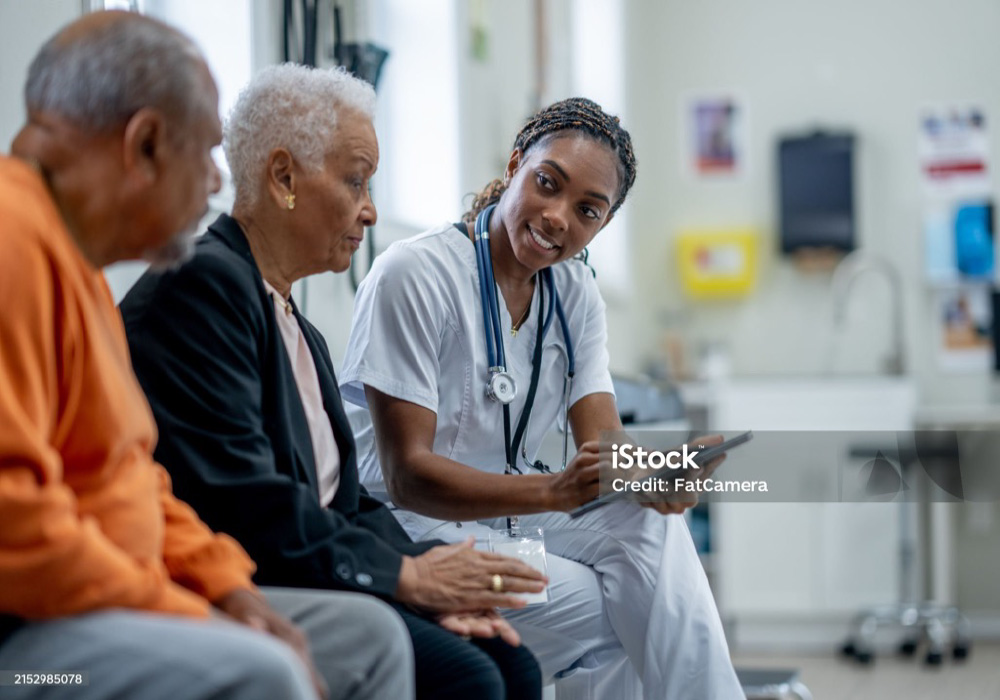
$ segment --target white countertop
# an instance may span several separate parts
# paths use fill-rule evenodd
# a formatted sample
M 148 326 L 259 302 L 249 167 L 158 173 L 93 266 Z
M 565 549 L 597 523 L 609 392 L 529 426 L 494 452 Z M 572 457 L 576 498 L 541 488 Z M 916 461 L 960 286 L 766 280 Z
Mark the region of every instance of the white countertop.
M 918 405 L 914 417 L 914 428 L 921 429 L 991 428 L 1000 429 L 1000 403 L 954 403 L 952 404 L 938 404 Z

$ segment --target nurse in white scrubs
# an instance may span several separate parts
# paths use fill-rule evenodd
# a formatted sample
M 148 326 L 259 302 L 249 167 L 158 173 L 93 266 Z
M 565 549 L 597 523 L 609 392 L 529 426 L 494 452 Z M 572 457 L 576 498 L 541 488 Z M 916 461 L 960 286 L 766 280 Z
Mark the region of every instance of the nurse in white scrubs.
M 549 602 L 510 613 L 508 617 L 537 656 L 546 677 L 556 679 L 558 698 L 730 700 L 743 697 L 708 583 L 680 512 L 687 504 L 617 502 L 572 520 L 566 512 L 597 497 L 600 463 L 597 444 L 601 431 L 621 430 L 608 364 L 604 305 L 589 267 L 578 257 L 621 206 L 636 176 L 630 135 L 594 102 L 576 98 L 553 104 L 530 119 L 518 135 L 503 177 L 485 188 L 460 225 L 446 224 L 390 247 L 376 262 L 358 291 L 350 340 L 340 380 L 358 438 L 360 476 L 371 493 L 387 501 L 413 538 L 483 539 L 517 515 L 520 527 L 543 527 L 548 554 Z M 560 424 L 566 414 L 578 450 L 562 470 L 531 467 L 543 436 Z M 567 369 L 573 374 L 567 397 Z

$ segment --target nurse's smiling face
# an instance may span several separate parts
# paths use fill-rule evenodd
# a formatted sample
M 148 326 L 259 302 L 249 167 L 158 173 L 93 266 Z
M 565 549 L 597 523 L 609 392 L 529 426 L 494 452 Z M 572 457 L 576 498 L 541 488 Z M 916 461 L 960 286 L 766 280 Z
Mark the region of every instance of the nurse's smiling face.
M 611 218 L 610 211 L 619 194 L 619 160 L 615 152 L 604 143 L 577 131 L 557 132 L 534 144 L 523 154 L 518 148 L 512 153 L 505 175 L 506 187 L 491 223 L 491 234 L 505 234 L 516 263 L 528 275 L 580 253 Z

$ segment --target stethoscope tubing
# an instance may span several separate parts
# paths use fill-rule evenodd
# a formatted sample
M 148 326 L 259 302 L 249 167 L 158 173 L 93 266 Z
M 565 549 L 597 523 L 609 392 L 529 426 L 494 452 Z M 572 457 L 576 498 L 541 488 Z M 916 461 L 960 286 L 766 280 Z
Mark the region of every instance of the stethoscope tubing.
M 477 217 L 474 236 L 480 292 L 486 335 L 487 356 L 490 374 L 507 371 L 502 327 L 500 323 L 498 299 L 489 246 L 488 223 L 496 205 L 492 204 L 484 209 Z M 542 276 L 550 295 L 550 300 L 544 318 L 538 320 L 543 324 L 538 342 L 542 342 L 550 327 L 554 316 L 558 318 L 564 340 L 567 365 L 563 392 L 564 420 L 568 420 L 568 402 L 575 370 L 575 353 L 567 319 L 555 283 L 552 268 L 544 268 Z M 509 429 L 508 407 L 505 403 L 505 451 L 509 469 L 514 466 L 512 462 L 518 446 L 511 445 L 508 435 Z M 564 426 L 563 465 L 565 469 L 568 449 L 568 424 Z M 522 457 L 526 458 L 523 442 L 521 446 Z M 526 404 L 522 411 L 530 411 L 531 407 Z
M 482 253 L 482 238 L 478 220 L 477 222 L 474 244 L 476 248 L 477 269 L 479 273 L 478 277 L 480 289 L 480 296 L 486 330 L 486 343 L 488 363 L 490 368 L 497 366 L 497 355 L 494 349 L 494 344 L 496 340 L 496 336 L 493 330 L 492 317 L 490 310 L 490 295 L 488 289 L 488 281 L 484 257 Z

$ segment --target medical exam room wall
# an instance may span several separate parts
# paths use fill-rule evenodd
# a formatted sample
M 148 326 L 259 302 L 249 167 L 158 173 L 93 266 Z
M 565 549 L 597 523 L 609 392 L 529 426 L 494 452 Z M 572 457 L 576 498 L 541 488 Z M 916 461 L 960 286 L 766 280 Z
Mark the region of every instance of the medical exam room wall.
M 890 258 L 903 275 L 907 356 L 924 397 L 936 400 L 983 400 L 984 377 L 941 375 L 936 369 L 933 300 L 922 278 L 923 254 L 917 152 L 918 109 L 927 102 L 972 102 L 984 106 L 992 138 L 992 157 L 997 158 L 997 122 L 1000 117 L 1000 5 L 993 0 L 846 0 L 823 2 L 816 0 L 712 0 L 700 3 L 669 1 L 628 3 L 628 100 L 640 167 L 633 207 L 632 239 L 643 347 L 649 357 L 659 352 L 665 330 L 677 331 L 693 347 L 705 340 L 725 343 L 735 374 L 816 374 L 827 370 L 828 348 L 836 342 L 835 369 L 840 372 L 874 372 L 889 347 L 888 286 L 879 278 L 859 280 L 848 308 L 849 324 L 840 338 L 833 335 L 829 273 L 805 274 L 777 255 L 774 145 L 780 133 L 817 127 L 854 130 L 859 137 L 857 245 Z M 751 225 L 762 231 L 764 254 L 756 293 L 741 302 L 694 305 L 683 300 L 671 260 L 673 236 L 682 227 Z M 680 107 L 686 94 L 734 92 L 746 105 L 746 172 L 739 178 L 695 179 L 685 170 Z
M 992 0 L 842 0 L 833 3 L 814 0 L 711 0 L 701 3 L 666 0 L 628 4 L 628 96 L 640 168 L 632 210 L 632 242 L 639 292 L 635 297 L 642 336 L 636 343 L 649 358 L 660 352 L 665 332 L 674 331 L 695 349 L 701 342 L 718 341 L 726 346 L 734 375 L 815 375 L 827 372 L 831 346 L 837 350 L 834 366 L 840 374 L 875 373 L 889 346 L 889 293 L 883 279 L 860 279 L 853 292 L 844 334 L 834 335 L 829 273 L 805 274 L 777 255 L 774 150 L 778 134 L 817 127 L 852 130 L 858 135 L 857 245 L 889 258 L 902 274 L 907 369 L 916 379 L 922 404 L 989 404 L 996 384 L 987 373 L 953 375 L 938 370 L 935 298 L 923 278 L 922 196 L 917 154 L 919 109 L 928 103 L 980 104 L 987 115 L 993 163 L 997 162 L 1000 109 L 1000 4 Z M 695 305 L 684 300 L 674 276 L 673 237 L 680 227 L 753 225 L 762 231 L 764 253 L 756 292 L 742 301 Z M 746 107 L 747 172 L 737 179 L 696 180 L 685 172 L 681 122 L 681 100 L 689 93 L 734 91 Z M 997 521 L 973 533 L 967 508 L 955 519 L 958 536 L 954 555 L 959 603 L 968 610 L 998 611 L 996 591 L 999 531 Z
M 8 153 L 11 140 L 24 122 L 23 93 L 24 82 L 31 59 L 45 40 L 59 27 L 78 17 L 81 11 L 81 0 L 43 0 L 36 2 L 17 2 L 13 0 L 0 0 L 0 152 Z

